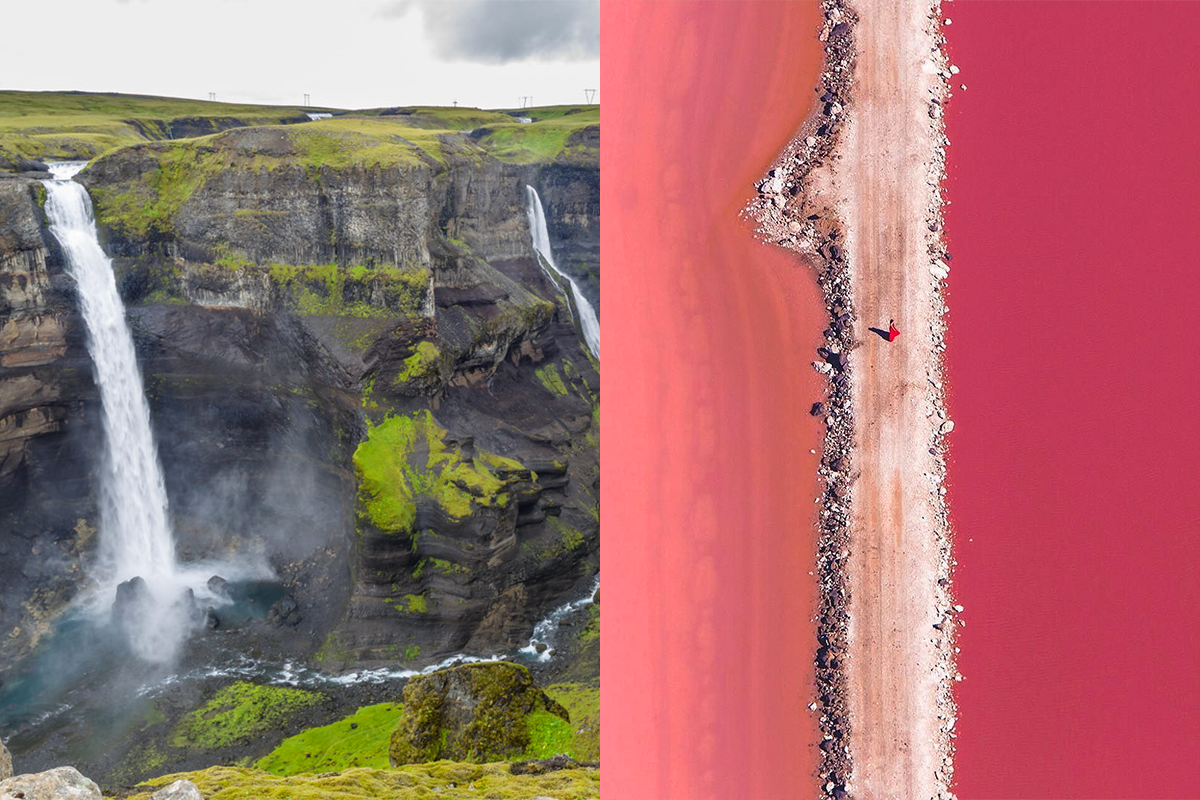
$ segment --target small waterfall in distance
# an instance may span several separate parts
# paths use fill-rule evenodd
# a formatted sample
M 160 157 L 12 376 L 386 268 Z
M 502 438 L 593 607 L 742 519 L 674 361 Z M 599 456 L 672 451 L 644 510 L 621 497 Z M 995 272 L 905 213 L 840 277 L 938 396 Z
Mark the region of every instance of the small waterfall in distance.
M 575 281 L 558 269 L 553 257 L 544 211 L 539 195 L 533 187 L 527 185 L 527 214 L 535 250 L 558 278 L 564 280 L 569 284 L 585 342 L 590 352 L 598 359 L 600 358 L 600 329 L 598 319 L 592 306 L 583 295 Z

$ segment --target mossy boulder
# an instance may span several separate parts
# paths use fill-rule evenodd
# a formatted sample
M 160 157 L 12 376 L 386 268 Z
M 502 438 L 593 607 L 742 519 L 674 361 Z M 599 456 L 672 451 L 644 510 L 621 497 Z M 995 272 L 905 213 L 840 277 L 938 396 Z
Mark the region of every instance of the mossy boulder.
M 404 712 L 392 736 L 389 757 L 393 767 L 444 759 L 482 763 L 522 757 L 530 746 L 536 731 L 547 726 L 570 722 L 569 712 L 536 686 L 527 668 L 521 665 L 504 662 L 468 664 L 415 677 L 409 681 L 404 690 Z

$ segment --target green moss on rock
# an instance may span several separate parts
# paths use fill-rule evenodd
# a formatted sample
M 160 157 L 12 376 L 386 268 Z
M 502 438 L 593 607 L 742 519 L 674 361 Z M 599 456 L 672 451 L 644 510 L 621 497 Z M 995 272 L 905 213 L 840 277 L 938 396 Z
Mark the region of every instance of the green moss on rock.
M 359 264 L 344 269 L 336 264 L 295 266 L 273 262 L 268 268 L 271 283 L 281 297 L 303 315 L 373 318 L 401 315 L 414 320 L 424 315 L 430 291 L 430 273 L 426 268 L 418 266 L 403 268 L 370 268 Z
M 536 734 L 539 744 L 557 740 L 570 730 L 570 716 L 563 707 L 537 688 L 527 668 L 521 665 L 504 662 L 468 664 L 412 678 L 404 689 L 405 710 L 392 736 L 389 754 L 392 765 L 412 764 L 447 758 L 458 761 L 485 762 L 526 757 Z
M 127 800 L 148 800 L 154 791 L 181 778 L 195 783 L 206 800 L 372 800 L 379 798 L 398 800 L 528 800 L 533 797 L 548 796 L 561 800 L 584 800 L 600 796 L 600 777 L 597 769 L 570 769 L 539 775 L 512 775 L 507 764 L 468 764 L 441 761 L 386 770 L 351 768 L 336 774 L 302 775 L 283 777 L 257 770 L 233 767 L 214 767 L 196 772 L 168 775 L 140 785 Z
M 208 703 L 185 716 L 177 725 L 171 735 L 170 744 L 175 747 L 188 747 L 209 749 L 247 743 L 264 732 L 281 727 L 297 712 L 326 700 L 325 696 L 320 693 L 284 687 L 259 685 L 241 681 L 233 684 L 219 691 Z
M 421 341 L 417 345 L 412 354 L 403 361 L 404 367 L 397 375 L 395 382 L 396 385 L 417 381 L 427 383 L 431 381 L 439 383 L 444 360 L 441 351 L 434 343 L 427 341 Z
M 429 410 L 389 417 L 379 424 L 369 426 L 367 439 L 360 444 L 353 457 L 359 481 L 359 517 L 382 531 L 392 533 L 411 532 L 416 519 L 416 502 L 423 497 L 436 501 L 449 516 L 462 519 L 479 507 L 507 507 L 509 500 L 508 486 L 516 480 L 507 473 L 523 469 L 518 462 L 478 450 L 471 459 L 464 455 L 459 444 L 445 442 L 447 431 L 438 425 Z
M 541 384 L 547 391 L 556 396 L 566 396 L 568 391 L 562 377 L 559 372 L 556 364 L 550 364 L 535 371 L 536 376 Z

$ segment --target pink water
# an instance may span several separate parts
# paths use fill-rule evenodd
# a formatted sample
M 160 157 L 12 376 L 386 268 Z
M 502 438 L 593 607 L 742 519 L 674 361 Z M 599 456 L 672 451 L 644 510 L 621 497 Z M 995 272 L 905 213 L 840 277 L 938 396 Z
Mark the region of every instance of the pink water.
M 951 502 L 958 539 L 957 593 L 966 609 L 961 658 L 958 788 L 963 798 L 1200 797 L 1200 718 L 1198 557 L 1200 553 L 1200 411 L 1200 256 L 1195 235 L 1200 215 L 1200 57 L 1194 42 L 1200 30 L 1200 4 L 1137 2 L 947 2 L 952 54 L 969 89 L 951 101 L 949 235 L 953 256 L 949 350 L 951 411 L 958 424 L 951 438 Z

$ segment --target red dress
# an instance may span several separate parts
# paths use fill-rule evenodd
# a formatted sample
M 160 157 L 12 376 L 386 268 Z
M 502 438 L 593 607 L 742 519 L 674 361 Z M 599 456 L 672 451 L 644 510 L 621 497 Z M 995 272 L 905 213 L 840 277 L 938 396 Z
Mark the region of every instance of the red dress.
M 887 339 L 889 342 L 894 341 L 900 332 L 894 324 L 890 324 L 888 332 Z

